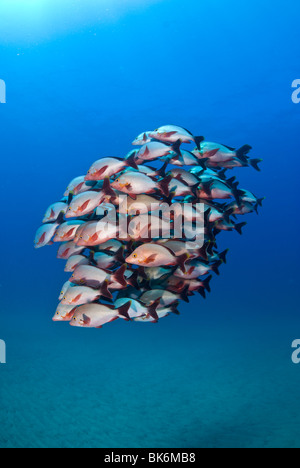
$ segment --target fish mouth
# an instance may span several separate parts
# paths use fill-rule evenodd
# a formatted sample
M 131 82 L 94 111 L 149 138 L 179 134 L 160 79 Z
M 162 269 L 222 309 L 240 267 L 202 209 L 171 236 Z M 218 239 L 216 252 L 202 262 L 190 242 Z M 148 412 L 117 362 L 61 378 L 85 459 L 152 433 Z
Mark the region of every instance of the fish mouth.
M 54 316 L 52 319 L 52 321 L 57 322 L 61 321 L 65 321 L 65 318 L 60 316 Z

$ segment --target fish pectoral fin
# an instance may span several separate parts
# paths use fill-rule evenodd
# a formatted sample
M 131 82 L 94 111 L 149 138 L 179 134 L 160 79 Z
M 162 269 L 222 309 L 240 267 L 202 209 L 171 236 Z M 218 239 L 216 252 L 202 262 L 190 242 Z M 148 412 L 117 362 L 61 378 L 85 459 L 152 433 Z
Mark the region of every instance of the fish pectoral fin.
M 84 313 L 83 316 L 84 322 L 83 320 L 84 325 L 85 325 L 89 326 L 91 322 L 91 320 L 88 316 L 87 317 Z
M 88 206 L 90 202 L 90 200 L 89 200 L 85 202 L 79 209 L 80 212 L 85 211 L 83 210 L 87 209 Z
M 80 300 L 82 296 L 82 294 L 79 294 L 79 295 L 75 297 L 72 301 L 73 304 L 74 302 L 74 304 Z
M 101 176 L 107 171 L 108 167 L 109 166 L 105 166 L 103 167 L 98 171 L 95 173 L 95 177 L 99 177 Z
M 149 264 L 153 263 L 156 259 L 157 258 L 157 254 L 153 254 L 149 256 L 144 262 L 144 263 L 148 265 Z
M 211 158 L 216 155 L 219 151 L 219 147 L 218 149 L 211 150 L 205 153 L 205 156 L 209 158 Z
M 170 131 L 172 132 L 168 132 L 164 133 L 164 136 L 167 138 L 171 137 L 177 133 L 176 131 Z
M 95 233 L 94 235 L 90 237 L 90 241 L 95 242 L 98 240 L 98 233 Z

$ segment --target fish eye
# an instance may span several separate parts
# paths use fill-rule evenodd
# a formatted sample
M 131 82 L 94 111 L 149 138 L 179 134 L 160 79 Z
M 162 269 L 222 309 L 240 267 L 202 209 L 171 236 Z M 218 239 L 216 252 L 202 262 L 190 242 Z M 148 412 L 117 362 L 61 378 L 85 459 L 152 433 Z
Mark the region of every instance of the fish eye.
M 134 253 L 133 258 L 137 258 L 137 254 L 135 254 Z
M 73 320 L 76 321 L 76 317 L 74 317 Z

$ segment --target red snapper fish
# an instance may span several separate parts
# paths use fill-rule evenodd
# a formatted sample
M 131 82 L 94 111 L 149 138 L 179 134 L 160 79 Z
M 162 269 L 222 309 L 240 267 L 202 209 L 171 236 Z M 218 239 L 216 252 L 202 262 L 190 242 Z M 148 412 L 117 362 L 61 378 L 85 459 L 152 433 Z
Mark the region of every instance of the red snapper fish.
M 36 234 L 35 236 L 34 245 L 36 249 L 42 248 L 43 247 L 47 245 L 51 245 L 53 243 L 52 240 L 53 239 L 55 235 L 57 230 L 63 221 L 64 216 L 64 212 L 61 212 L 58 217 L 56 222 L 54 223 L 44 224 L 38 229 Z
M 107 177 L 110 177 L 120 172 L 127 167 L 132 167 L 130 168 L 138 169 L 133 157 L 132 156 L 127 159 L 108 158 L 104 158 L 97 161 L 93 164 L 89 170 L 85 179 L 87 181 L 94 181 L 103 180 Z
M 177 153 L 180 157 L 180 152 L 181 140 L 179 140 L 171 146 L 161 142 L 151 142 L 146 144 L 140 149 L 136 155 L 136 159 L 140 161 L 153 161 L 167 156 L 171 156 Z
M 260 159 L 250 159 L 247 154 L 251 151 L 252 147 L 248 145 L 245 145 L 237 150 L 233 148 L 223 145 L 216 143 L 204 141 L 201 144 L 200 150 L 198 147 L 194 152 L 195 156 L 200 159 L 206 159 L 208 167 L 221 167 L 231 169 L 235 167 L 246 167 L 251 166 L 255 169 L 259 171 L 258 163 L 263 161 Z
M 119 230 L 118 226 L 113 222 L 107 222 L 103 221 L 98 221 L 90 222 L 80 230 L 75 240 L 78 246 L 89 247 L 98 246 L 107 242 L 108 241 L 117 237 Z
M 74 255 L 69 258 L 65 267 L 65 272 L 73 272 L 77 267 L 90 264 L 90 260 L 86 257 L 82 255 Z
M 84 216 L 92 213 L 99 206 L 103 199 L 103 192 L 88 191 L 78 195 L 73 198 L 67 210 L 66 214 L 66 218 L 75 218 Z
M 76 233 L 80 226 L 81 226 L 85 223 L 82 221 L 69 221 L 62 224 L 61 224 L 57 230 L 54 238 L 54 242 L 66 242 L 74 240 Z
M 67 204 L 63 202 L 57 202 L 59 203 L 52 204 L 47 210 L 44 217 L 43 222 L 44 223 L 49 223 L 57 221 L 58 218 L 61 213 L 65 214 L 68 208 Z
M 73 317 L 75 313 L 76 309 L 77 308 L 71 305 L 67 305 L 59 304 L 59 305 L 52 320 L 56 322 L 61 321 L 66 322 L 70 321 Z
M 85 248 L 77 245 L 72 241 L 68 242 L 61 245 L 58 251 L 57 258 L 60 259 L 67 260 L 74 255 L 76 255 L 82 253 L 84 249 Z
M 91 304 L 82 306 L 77 308 L 73 318 L 70 323 L 70 325 L 75 327 L 92 328 L 102 328 L 106 324 L 114 321 L 120 318 L 128 321 L 130 318 L 128 314 L 128 311 L 130 307 L 130 302 L 118 308 L 116 308 L 113 306 L 101 304 Z
M 173 177 L 170 176 L 160 181 L 156 181 L 144 174 L 136 172 L 126 172 L 115 180 L 111 186 L 112 188 L 120 191 L 127 194 L 133 198 L 136 198 L 137 195 L 146 194 L 154 194 L 161 193 L 168 198 L 169 192 L 168 186 Z
M 65 293 L 61 301 L 61 305 L 68 305 L 77 306 L 85 304 L 94 302 L 100 299 L 101 295 L 101 292 L 88 287 L 82 286 L 75 286 L 69 288 Z
M 179 265 L 180 268 L 184 270 L 185 263 L 189 258 L 189 254 L 187 253 L 180 256 L 176 257 L 172 251 L 166 247 L 153 243 L 148 243 L 150 244 L 145 244 L 137 248 L 126 260 L 126 262 L 135 265 L 148 267 L 174 266 Z
M 205 139 L 202 137 L 194 137 L 191 132 L 181 127 L 169 125 L 158 128 L 154 132 L 150 132 L 150 137 L 157 140 L 168 143 L 176 143 L 179 139 L 183 143 L 190 143 L 194 142 L 199 149 L 200 147 L 200 143 Z
M 81 176 L 72 180 L 68 186 L 66 191 L 64 194 L 65 197 L 68 197 L 71 193 L 75 196 L 90 190 L 96 185 L 96 182 L 90 182 L 86 183 L 85 178 L 85 176 Z
M 132 144 L 135 146 L 141 146 L 148 143 L 152 141 L 151 137 L 149 136 L 150 134 L 150 132 L 145 132 L 137 136 Z
M 117 282 L 122 286 L 126 287 L 127 283 L 124 277 L 124 274 L 126 270 L 126 266 L 125 264 L 113 273 L 110 273 L 101 269 L 97 267 L 91 266 L 80 266 L 74 271 L 72 276 L 70 280 L 73 283 L 80 285 L 86 285 L 94 289 L 100 289 L 102 285 L 107 280 L 109 284 Z

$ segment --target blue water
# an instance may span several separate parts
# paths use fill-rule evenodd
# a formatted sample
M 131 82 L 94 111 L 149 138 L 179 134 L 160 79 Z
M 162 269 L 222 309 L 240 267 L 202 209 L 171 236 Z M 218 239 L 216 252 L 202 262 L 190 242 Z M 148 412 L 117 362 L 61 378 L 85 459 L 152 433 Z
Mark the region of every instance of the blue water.
M 1 200 L 1 221 L 0 337 L 7 343 L 7 365 L 0 365 L 0 447 L 175 447 L 300 447 L 300 367 L 291 362 L 291 342 L 300 337 L 299 290 L 299 209 L 297 193 L 299 185 L 299 138 L 300 106 L 291 101 L 292 81 L 299 78 L 299 1 L 257 1 L 242 5 L 239 1 L 159 0 L 89 0 L 65 1 L 2 0 L 0 5 L 1 77 L 7 84 L 7 104 L 0 104 Z M 33 250 L 33 237 L 47 206 L 60 197 L 70 179 L 86 172 L 90 164 L 100 156 L 126 154 L 135 135 L 168 123 L 178 124 L 211 140 L 238 147 L 246 143 L 253 145 L 253 157 L 264 158 L 262 173 L 249 169 L 234 170 L 243 187 L 267 198 L 259 217 L 250 214 L 244 236 L 224 232 L 222 244 L 230 249 L 228 264 L 214 280 L 212 293 L 206 301 L 197 296 L 181 307 L 181 317 L 173 316 L 155 325 L 116 322 L 100 330 L 77 329 L 51 322 L 61 285 L 67 278 L 53 248 Z

